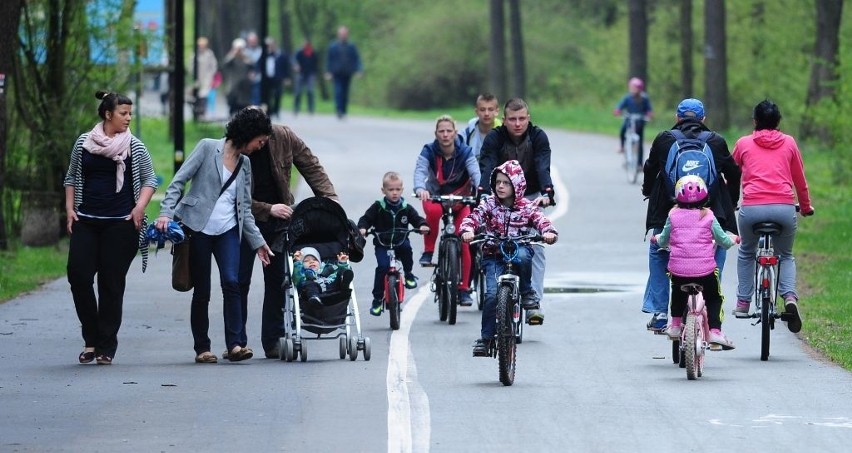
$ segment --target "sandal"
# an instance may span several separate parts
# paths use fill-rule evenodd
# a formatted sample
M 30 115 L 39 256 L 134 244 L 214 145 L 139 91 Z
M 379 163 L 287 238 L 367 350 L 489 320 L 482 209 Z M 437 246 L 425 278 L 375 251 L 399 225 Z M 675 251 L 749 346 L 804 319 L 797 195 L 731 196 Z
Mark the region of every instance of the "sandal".
M 97 364 L 100 365 L 111 365 L 113 358 L 107 355 L 103 354 L 97 356 Z
M 217 363 L 218 359 L 214 354 L 209 351 L 206 351 L 199 354 L 195 358 L 195 363 Z
M 237 346 L 229 352 L 228 357 L 228 361 L 235 362 L 244 360 L 249 359 L 253 357 L 253 351 L 249 348 L 245 348 Z
M 84 364 L 89 363 L 95 360 L 95 352 L 93 351 L 82 351 L 78 357 L 79 363 Z

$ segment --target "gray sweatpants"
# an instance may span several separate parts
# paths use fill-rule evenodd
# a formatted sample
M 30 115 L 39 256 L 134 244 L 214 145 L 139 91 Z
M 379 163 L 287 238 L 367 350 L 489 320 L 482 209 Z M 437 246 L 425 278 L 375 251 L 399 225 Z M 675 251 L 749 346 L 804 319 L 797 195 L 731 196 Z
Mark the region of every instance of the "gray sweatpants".
M 737 272 L 738 276 L 737 299 L 742 300 L 751 300 L 754 290 L 755 255 L 758 244 L 759 237 L 753 233 L 752 227 L 755 223 L 766 222 L 776 222 L 782 226 L 781 234 L 773 238 L 773 247 L 776 255 L 780 256 L 780 264 L 778 280 L 779 295 L 784 296 L 790 293 L 798 298 L 796 291 L 796 266 L 794 257 L 792 253 L 794 240 L 797 227 L 797 220 L 795 206 L 791 204 L 771 204 L 767 205 L 740 206 L 738 216 L 738 224 L 741 241 L 738 252 Z

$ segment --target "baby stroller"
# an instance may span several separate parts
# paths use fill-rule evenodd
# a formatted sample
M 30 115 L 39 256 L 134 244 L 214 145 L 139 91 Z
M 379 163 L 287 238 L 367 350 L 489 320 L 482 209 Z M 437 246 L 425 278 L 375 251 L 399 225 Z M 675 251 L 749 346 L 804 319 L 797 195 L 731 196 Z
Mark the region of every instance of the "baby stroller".
M 306 246 L 314 247 L 321 254 L 321 260 L 335 259 L 341 251 L 348 253 L 351 262 L 359 262 L 363 257 L 363 240 L 358 233 L 354 222 L 348 219 L 342 207 L 336 201 L 323 197 L 314 197 L 303 200 L 295 207 L 290 220 L 283 234 L 286 238 L 284 244 L 273 244 L 273 249 L 284 249 L 287 254 L 284 283 L 285 294 L 284 315 L 284 337 L 279 339 L 279 356 L 281 360 L 292 361 L 299 356 L 303 362 L 307 360 L 306 340 L 331 340 L 338 339 L 340 360 L 348 355 L 351 361 L 356 361 L 359 351 L 363 351 L 363 360 L 370 360 L 371 348 L 369 337 L 362 336 L 360 317 L 354 290 L 354 283 L 350 283 L 349 288 L 339 291 L 325 292 L 320 295 L 321 305 L 301 301 L 292 278 L 293 261 L 292 254 Z

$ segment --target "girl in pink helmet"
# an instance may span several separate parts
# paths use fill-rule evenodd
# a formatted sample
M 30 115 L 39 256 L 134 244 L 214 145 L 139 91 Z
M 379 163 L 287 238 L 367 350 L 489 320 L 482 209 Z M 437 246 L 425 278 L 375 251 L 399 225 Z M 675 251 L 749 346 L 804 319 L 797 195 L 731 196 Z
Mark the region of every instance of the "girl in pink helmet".
M 623 96 L 616 106 L 613 112 L 614 116 L 620 116 L 630 114 L 640 114 L 649 120 L 653 117 L 653 108 L 649 97 L 645 91 L 645 85 L 643 80 L 634 76 L 628 82 L 628 93 Z M 640 166 L 643 162 L 643 146 L 644 130 L 645 120 L 636 122 L 636 131 L 639 136 L 639 146 L 640 150 L 638 160 Z M 620 145 L 619 152 L 623 152 L 626 133 L 628 125 L 628 120 L 626 116 L 620 130 Z
M 721 346 L 725 350 L 734 349 L 734 344 L 721 332 L 722 297 L 719 280 L 719 271 L 714 259 L 716 245 L 727 249 L 739 242 L 739 237 L 735 236 L 730 237 L 722 228 L 711 210 L 705 207 L 708 195 L 707 187 L 703 179 L 695 175 L 687 175 L 678 180 L 675 187 L 676 206 L 670 211 L 662 232 L 651 239 L 662 247 L 670 247 L 668 267 L 671 283 L 671 314 L 666 334 L 673 340 L 679 339 L 682 331 L 682 315 L 685 310 L 688 294 L 680 290 L 681 284 L 696 283 L 703 287 L 703 295 L 707 308 L 710 331 L 708 342 Z

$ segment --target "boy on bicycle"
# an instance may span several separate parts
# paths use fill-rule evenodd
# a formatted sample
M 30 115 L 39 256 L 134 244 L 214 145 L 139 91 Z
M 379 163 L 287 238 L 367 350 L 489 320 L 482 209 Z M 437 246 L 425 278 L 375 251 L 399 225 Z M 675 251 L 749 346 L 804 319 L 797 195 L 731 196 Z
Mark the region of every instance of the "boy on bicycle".
M 558 233 L 549 219 L 539 210 L 534 202 L 524 197 L 527 182 L 518 160 L 509 160 L 493 170 L 490 179 L 491 195 L 487 196 L 461 223 L 460 231 L 463 242 L 471 242 L 474 238 L 474 232 L 478 230 L 499 236 L 519 236 L 530 229 L 537 229 L 541 234 L 545 243 L 552 244 L 556 242 Z M 484 243 L 483 248 L 483 259 L 482 266 L 485 271 L 486 281 L 486 290 L 481 327 L 481 337 L 476 342 L 473 349 L 473 356 L 487 356 L 496 328 L 496 306 L 497 276 L 504 272 L 504 264 L 498 252 L 492 244 Z M 533 326 L 543 323 L 543 314 L 537 310 L 539 301 L 537 296 L 531 285 L 531 263 L 534 252 L 530 245 L 520 247 L 515 265 L 519 272 L 522 303 L 525 309 L 534 310 L 527 321 Z
M 402 196 L 403 188 L 403 181 L 399 173 L 390 171 L 383 176 L 381 192 L 385 196 L 372 204 L 358 221 L 357 226 L 362 236 L 366 234 L 367 229 L 374 227 L 376 235 L 381 235 L 382 242 L 389 244 L 396 244 L 393 235 L 395 229 L 408 229 L 410 224 L 416 227 L 423 233 L 429 232 L 429 228 L 425 219 L 419 214 L 415 208 L 407 203 Z M 374 281 L 372 306 L 369 312 L 375 316 L 380 316 L 382 311 L 383 285 L 383 279 L 389 268 L 388 248 L 381 245 L 377 236 L 373 241 L 377 264 Z M 403 235 L 404 241 L 394 247 L 394 251 L 401 261 L 404 271 L 404 283 L 406 288 L 412 289 L 417 287 L 416 278 L 412 272 L 413 264 L 413 253 L 409 239 Z

